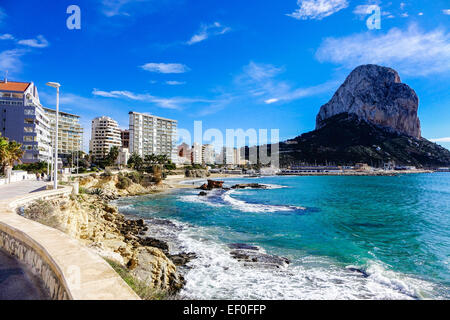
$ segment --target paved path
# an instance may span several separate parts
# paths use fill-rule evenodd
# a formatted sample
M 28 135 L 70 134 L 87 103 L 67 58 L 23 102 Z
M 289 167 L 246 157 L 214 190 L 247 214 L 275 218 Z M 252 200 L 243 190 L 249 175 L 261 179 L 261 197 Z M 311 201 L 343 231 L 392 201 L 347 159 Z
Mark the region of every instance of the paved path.
M 22 181 L 20 182 L 16 182 L 9 184 L 0 186 L 0 200 L 5 200 L 10 198 L 14 198 L 20 196 L 30 193 L 39 191 L 43 191 L 48 183 L 49 182 L 37 181 Z
M 28 268 L 13 257 L 0 250 L 0 300 L 40 300 L 49 298 L 40 280 L 32 274 Z M 3 200 L 42 190 L 46 188 L 46 183 L 41 181 L 22 181 L 0 186 L 0 200 Z
M 0 249 L 0 300 L 48 300 L 49 297 L 41 280 L 32 274 L 27 267 Z

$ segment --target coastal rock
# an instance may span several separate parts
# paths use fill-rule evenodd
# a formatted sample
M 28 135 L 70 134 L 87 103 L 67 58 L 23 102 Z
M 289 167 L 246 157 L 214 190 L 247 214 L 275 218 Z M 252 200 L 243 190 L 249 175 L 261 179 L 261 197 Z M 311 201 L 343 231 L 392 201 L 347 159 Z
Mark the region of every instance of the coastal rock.
M 223 187 L 224 181 L 207 180 L 207 183 L 202 185 L 199 189 L 204 190 L 222 189 Z
M 130 263 L 130 268 L 132 265 L 132 272 L 134 276 L 150 285 L 154 288 L 160 290 L 168 290 L 172 293 L 174 293 L 181 289 L 184 283 L 183 278 L 176 272 L 176 267 L 173 263 L 160 249 L 152 247 L 141 247 L 136 250 L 135 254 Z
M 230 254 L 233 258 L 239 261 L 244 263 L 244 265 L 257 267 L 268 268 L 278 268 L 285 267 L 291 262 L 287 258 L 274 255 L 267 254 L 260 251 L 258 247 L 242 243 L 234 243 L 227 246 L 231 248 L 236 250 L 231 251 Z
M 163 241 L 153 238 L 149 237 L 147 237 L 139 240 L 139 243 L 144 246 L 148 246 L 157 248 L 164 252 L 166 254 L 168 254 L 169 250 L 169 247 L 167 243 Z
M 247 184 L 237 184 L 231 187 L 233 189 L 248 189 L 246 188 L 255 189 L 268 189 L 270 188 L 266 185 L 255 183 L 249 183 Z
M 191 178 L 205 178 L 210 176 L 210 172 L 208 170 L 204 169 L 187 169 L 185 172 L 185 176 Z
M 400 78 L 397 72 L 393 69 L 376 65 L 362 65 L 353 70 L 328 103 L 322 106 L 316 120 L 316 130 L 325 126 L 325 120 L 329 118 L 342 113 L 355 114 L 361 119 L 365 120 L 373 124 L 381 126 L 403 134 L 417 138 L 421 138 L 421 128 L 419 119 L 417 113 L 419 100 L 414 90 L 407 85 L 401 82 Z
M 184 266 L 194 259 L 198 257 L 197 256 L 195 253 L 185 253 L 184 252 L 177 254 L 168 256 L 171 261 L 177 266 Z
M 207 193 L 203 191 L 202 190 L 199 194 L 199 196 L 207 196 Z

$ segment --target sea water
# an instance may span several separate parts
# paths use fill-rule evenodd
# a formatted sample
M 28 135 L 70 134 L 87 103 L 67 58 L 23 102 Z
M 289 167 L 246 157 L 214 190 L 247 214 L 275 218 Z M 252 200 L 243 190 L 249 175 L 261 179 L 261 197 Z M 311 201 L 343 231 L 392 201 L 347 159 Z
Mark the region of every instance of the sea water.
M 225 187 L 240 183 L 258 183 L 267 185 L 268 189 L 212 190 L 205 196 L 199 196 L 197 189 L 183 189 L 161 194 L 123 199 L 118 202 L 121 212 L 153 220 L 149 235 L 168 241 L 172 252 L 194 252 L 198 256 L 183 270 L 187 283 L 180 296 L 193 299 L 450 299 L 450 174 L 444 173 L 392 176 L 316 176 L 225 179 Z M 240 262 L 231 256 L 230 243 L 243 243 L 259 247 L 261 252 L 287 258 L 291 261 L 288 266 L 270 267 Z M 203 181 L 188 182 L 199 186 Z M 169 220 L 172 224 L 160 223 Z

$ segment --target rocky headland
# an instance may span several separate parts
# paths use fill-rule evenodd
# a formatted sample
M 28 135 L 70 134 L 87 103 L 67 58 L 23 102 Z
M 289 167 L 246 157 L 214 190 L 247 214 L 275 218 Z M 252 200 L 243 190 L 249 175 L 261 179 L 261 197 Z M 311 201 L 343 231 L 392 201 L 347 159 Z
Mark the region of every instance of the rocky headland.
M 316 129 L 280 144 L 279 148 L 280 164 L 284 167 L 295 164 L 315 164 L 353 165 L 357 163 L 365 163 L 377 167 L 382 167 L 389 162 L 401 166 L 414 166 L 418 168 L 428 168 L 445 167 L 450 165 L 450 151 L 435 143 L 429 141 L 421 136 L 421 127 L 418 115 L 419 100 L 415 91 L 406 84 L 402 83 L 397 72 L 391 68 L 375 65 L 362 65 L 353 70 L 328 103 L 322 106 L 316 118 Z

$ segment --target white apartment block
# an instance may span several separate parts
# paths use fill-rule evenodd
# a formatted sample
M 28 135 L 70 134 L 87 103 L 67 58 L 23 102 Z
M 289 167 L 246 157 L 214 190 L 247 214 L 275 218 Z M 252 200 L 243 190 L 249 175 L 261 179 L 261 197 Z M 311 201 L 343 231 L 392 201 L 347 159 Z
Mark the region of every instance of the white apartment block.
M 209 144 L 206 144 L 202 146 L 202 163 L 205 164 L 214 164 L 215 162 L 215 151 L 213 146 Z
M 50 129 L 49 120 L 40 102 L 37 88 L 33 82 L 17 82 L 5 80 L 0 82 L 0 132 L 2 136 L 22 144 L 25 154 L 21 160 L 25 163 L 33 163 L 41 161 L 50 161 L 51 153 Z
M 142 157 L 153 154 L 158 155 L 165 155 L 175 163 L 177 160 L 176 139 L 177 131 L 177 121 L 143 113 L 133 112 L 129 112 L 129 124 L 130 138 L 129 145 L 130 153 L 136 153 Z
M 192 145 L 191 154 L 191 160 L 192 164 L 201 164 L 203 163 L 202 152 L 202 145 L 199 144 L 199 143 L 195 143 Z
M 81 150 L 83 141 L 83 129 L 79 122 L 80 116 L 60 111 L 58 119 L 58 153 L 61 155 L 68 155 Z M 46 115 L 49 119 L 51 128 L 51 136 L 52 142 L 55 141 L 56 121 L 56 111 L 48 108 L 44 108 Z
M 108 154 L 111 148 L 115 146 L 120 148 L 122 144 L 121 136 L 121 132 L 116 121 L 106 116 L 101 116 L 103 117 L 98 117 L 92 120 L 92 127 L 90 145 L 90 150 L 95 159 L 104 159 Z

